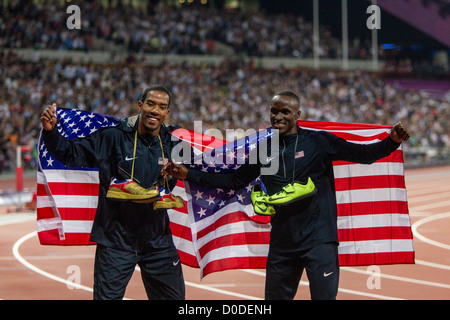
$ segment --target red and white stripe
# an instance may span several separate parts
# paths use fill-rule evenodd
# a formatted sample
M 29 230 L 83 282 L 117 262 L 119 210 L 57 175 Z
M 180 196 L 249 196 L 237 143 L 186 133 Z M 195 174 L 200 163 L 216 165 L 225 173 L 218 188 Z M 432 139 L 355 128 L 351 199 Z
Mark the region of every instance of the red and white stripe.
M 67 170 L 45 170 L 37 173 L 37 231 L 41 244 L 50 245 L 79 245 L 94 244 L 89 239 L 98 202 L 98 188 L 99 180 L 97 171 Z
M 355 265 L 414 263 L 414 251 L 404 178 L 402 147 L 388 156 L 371 165 L 363 165 L 340 161 L 334 163 L 334 169 L 338 214 L 337 224 L 340 243 L 339 250 L 340 264 L 344 266 Z M 266 262 L 269 245 L 270 225 L 264 217 L 254 216 L 252 208 L 237 207 L 227 212 L 218 211 L 214 218 L 215 228 L 211 228 L 212 221 L 206 219 L 200 224 L 193 223 L 189 214 L 189 205 L 190 195 L 186 191 L 183 182 L 179 181 L 173 192 L 183 198 L 187 204 L 184 208 L 168 211 L 174 241 L 183 264 L 201 268 L 203 276 L 212 272 L 238 268 L 264 268 Z M 56 170 L 46 170 L 42 173 L 38 172 L 37 210 L 38 214 L 37 227 L 41 244 L 62 245 L 82 245 L 93 244 L 89 239 L 97 205 L 98 187 L 98 175 L 96 171 Z M 385 139 L 392 127 L 387 126 L 301 121 L 299 126 L 311 130 L 326 130 L 355 143 L 372 143 Z M 184 136 L 183 139 L 193 144 L 201 139 Z M 204 152 L 212 147 L 205 144 L 197 152 Z M 226 143 L 215 139 L 213 147 Z
M 174 243 L 179 253 L 181 262 L 192 267 L 199 267 L 193 245 L 192 240 L 192 236 L 187 206 L 192 196 L 186 193 L 183 181 L 178 181 L 176 186 L 172 191 L 174 195 L 182 197 L 185 202 L 185 207 L 178 209 L 172 209 L 168 210 L 169 219 Z
M 213 215 L 196 222 L 193 217 L 192 207 L 188 203 L 188 208 L 191 219 L 191 228 L 195 252 L 197 253 L 197 260 L 201 269 L 201 278 L 210 273 L 231 269 L 252 269 L 265 268 L 269 248 L 270 234 L 270 225 L 268 217 L 254 219 L 254 211 L 252 205 L 245 205 L 235 202 L 219 210 Z
M 370 165 L 359 164 L 343 161 L 335 161 L 333 164 L 335 180 L 338 215 L 337 224 L 340 243 L 339 248 L 339 259 L 341 265 L 361 265 L 407 263 L 414 263 L 414 254 L 413 239 L 407 201 L 407 196 L 404 178 L 403 157 L 402 145 L 397 150 L 387 157 L 381 159 Z M 326 130 L 351 142 L 368 144 L 380 141 L 389 135 L 391 127 L 386 126 L 359 124 L 347 124 L 301 121 L 299 125 L 310 130 Z

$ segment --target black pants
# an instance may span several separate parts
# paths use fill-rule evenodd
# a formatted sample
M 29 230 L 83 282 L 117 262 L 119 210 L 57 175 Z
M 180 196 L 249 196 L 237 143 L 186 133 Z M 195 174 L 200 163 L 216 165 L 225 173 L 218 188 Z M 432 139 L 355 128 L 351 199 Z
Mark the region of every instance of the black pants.
M 100 245 L 97 245 L 94 270 L 94 300 L 101 300 L 123 299 L 127 285 L 132 276 L 136 265 L 140 265 L 141 275 L 148 298 L 152 300 L 170 299 L 171 300 L 185 300 L 185 287 L 179 255 L 175 248 L 163 251 L 149 253 L 141 255 L 129 252 L 117 250 Z
M 335 300 L 337 294 L 339 282 L 339 265 L 337 244 L 333 243 L 325 243 L 307 250 L 295 253 L 283 254 L 269 251 L 268 259 L 266 269 L 266 277 L 265 298 L 269 300 L 292 300 L 296 294 L 300 279 L 304 269 L 306 269 L 311 296 L 312 300 Z

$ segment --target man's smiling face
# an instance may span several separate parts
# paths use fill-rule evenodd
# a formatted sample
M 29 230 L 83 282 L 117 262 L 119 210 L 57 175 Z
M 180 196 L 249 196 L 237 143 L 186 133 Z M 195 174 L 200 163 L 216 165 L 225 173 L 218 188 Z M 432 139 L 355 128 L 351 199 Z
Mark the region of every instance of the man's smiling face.
M 294 98 L 290 96 L 284 95 L 275 95 L 271 101 L 270 106 L 270 120 L 271 124 L 274 129 L 278 129 L 281 137 L 282 135 L 295 134 L 297 131 L 297 121 L 300 117 L 301 113 L 299 109 L 299 105 L 298 101 Z
M 170 97 L 166 92 L 154 90 L 150 90 L 147 94 L 145 101 L 139 101 L 138 104 L 140 116 L 139 123 L 139 134 L 145 134 L 158 135 L 161 126 L 169 114 L 170 111 L 169 108 Z

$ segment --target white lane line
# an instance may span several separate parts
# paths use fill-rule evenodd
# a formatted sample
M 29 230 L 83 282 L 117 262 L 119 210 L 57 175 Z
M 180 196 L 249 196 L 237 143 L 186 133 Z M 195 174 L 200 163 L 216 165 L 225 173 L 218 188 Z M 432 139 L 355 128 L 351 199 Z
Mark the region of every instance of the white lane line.
M 26 260 L 20 255 L 19 250 L 20 246 L 26 241 L 33 237 L 37 236 L 37 232 L 34 231 L 22 237 L 13 244 L 12 252 L 15 258 L 26 267 L 33 271 L 46 277 L 50 279 L 67 285 L 68 286 L 78 289 L 81 289 L 89 292 L 93 292 L 92 288 L 79 284 L 67 280 L 49 273 L 37 267 L 30 263 Z
M 236 297 L 251 300 L 264 300 L 261 298 L 252 296 L 238 293 L 225 290 L 205 285 L 203 285 L 187 281 L 185 281 L 185 285 L 196 288 L 208 291 L 210 291 L 222 294 Z M 139 265 L 134 268 L 138 271 L 140 271 Z
M 444 212 L 446 213 L 442 213 L 426 217 L 419 220 L 412 224 L 412 231 L 415 237 L 416 237 L 426 243 L 445 249 L 450 250 L 450 245 L 445 244 L 428 238 L 419 233 L 418 228 L 422 225 L 431 221 L 442 219 L 450 217 L 450 212 Z
M 22 256 L 25 260 L 29 261 L 30 260 L 62 260 L 77 259 L 75 260 L 84 259 L 94 259 L 95 255 L 91 254 L 77 254 L 69 255 L 71 254 L 66 254 L 64 255 L 52 255 L 32 256 Z M 4 256 L 6 257 L 0 257 L 0 261 L 4 261 L 17 260 L 13 257 L 9 256 Z
M 92 288 L 77 284 L 44 271 L 30 263 L 21 256 L 18 250 L 21 244 L 38 234 L 35 231 L 19 239 L 14 245 L 12 250 L 14 257 L 26 267 L 48 278 L 76 288 L 85 290 L 89 292 L 93 292 Z M 415 235 L 423 241 L 446 249 L 450 248 L 449 246 L 427 238 L 420 234 L 417 230 L 417 228 L 425 223 L 450 216 L 450 212 L 430 216 L 420 220 L 413 224 L 412 228 Z M 227 295 L 253 300 L 261 300 L 261 298 L 232 292 L 186 281 L 186 285 Z M 446 288 L 450 288 L 450 285 L 426 281 L 390 275 L 385 274 L 381 274 L 381 277 L 401 281 Z M 357 291 L 341 288 L 339 288 L 339 291 L 358 295 L 384 299 L 398 299 L 398 298 L 379 295 Z M 419 264 L 450 270 L 450 266 L 447 266 L 419 260 L 415 261 Z M 367 275 L 367 271 L 346 267 L 342 267 L 341 269 L 353 272 L 365 274 Z M 265 273 L 254 270 L 243 270 L 243 271 L 264 276 L 265 276 Z M 309 285 L 309 283 L 305 281 L 300 281 L 300 285 Z
M 415 262 L 417 264 L 424 265 L 430 267 L 442 269 L 446 270 L 450 270 L 450 266 L 441 264 L 434 263 L 426 261 L 416 259 Z
M 444 192 L 434 192 L 433 194 L 429 195 L 412 195 L 408 192 L 408 203 L 410 206 L 414 206 L 418 203 L 433 201 L 440 200 L 447 198 L 447 199 L 450 198 L 450 192 L 446 191 L 448 192 L 442 193 Z M 448 191 L 448 187 L 446 187 L 447 189 Z
M 450 285 L 446 284 L 428 281 L 409 278 L 380 273 L 380 277 L 383 278 L 400 281 L 423 285 L 438 287 L 449 289 L 450 289 Z M 341 270 L 344 270 L 365 275 L 370 276 L 370 273 L 369 273 L 365 270 L 358 269 L 350 267 L 341 267 Z
M 412 209 L 415 211 L 426 211 L 432 209 L 440 208 L 444 208 L 447 209 L 450 205 L 450 200 L 448 201 L 441 201 L 423 205 L 416 206 L 412 206 L 411 210 Z
M 381 295 L 370 293 L 353 290 L 341 288 L 337 288 L 339 292 L 345 293 L 362 296 L 379 299 L 386 300 L 405 300 L 400 298 L 387 296 L 385 295 Z M 242 271 L 258 275 L 266 277 L 265 276 L 265 272 L 247 269 L 242 269 Z M 300 280 L 300 285 L 309 285 L 309 282 Z
M 185 284 L 189 286 L 205 290 L 223 294 L 240 298 L 251 300 L 264 300 L 261 298 L 237 293 L 225 290 L 207 286 L 185 281 Z
M 443 183 L 428 186 L 426 191 L 425 192 L 423 186 L 419 186 L 415 188 L 410 187 L 406 186 L 407 190 L 408 196 L 409 197 L 410 194 L 413 198 L 421 198 L 419 197 L 424 196 L 426 197 L 431 196 L 436 193 L 441 194 L 449 195 L 449 189 L 447 185 L 444 185 L 448 182 L 441 182 Z
M 20 246 L 26 241 L 36 236 L 38 232 L 34 231 L 22 237 L 14 243 L 12 250 L 14 257 L 27 268 L 41 275 L 50 279 L 67 285 L 73 288 L 80 289 L 90 292 L 93 292 L 93 288 L 89 287 L 69 281 L 63 278 L 56 276 L 45 271 L 28 262 L 25 258 L 20 255 L 19 250 Z M 207 286 L 185 281 L 185 284 L 189 286 L 205 290 L 236 297 L 245 299 L 254 300 L 263 300 L 257 297 L 241 294 Z M 130 299 L 124 298 L 125 301 Z
M 34 213 L 10 213 L 12 214 L 1 215 L 0 218 L 0 226 L 3 226 L 12 224 L 25 222 L 29 221 L 36 220 L 36 214 Z
M 37 232 L 35 231 L 22 237 L 14 243 L 12 250 L 14 257 L 21 263 L 26 267 L 35 272 L 43 276 L 55 281 L 65 284 L 69 288 L 79 289 L 87 291 L 93 293 L 93 288 L 76 283 L 54 275 L 47 272 L 37 267 L 30 263 L 26 260 L 20 255 L 19 250 L 20 246 L 26 241 L 35 236 L 37 236 Z M 124 298 L 124 300 L 132 300 L 128 298 Z

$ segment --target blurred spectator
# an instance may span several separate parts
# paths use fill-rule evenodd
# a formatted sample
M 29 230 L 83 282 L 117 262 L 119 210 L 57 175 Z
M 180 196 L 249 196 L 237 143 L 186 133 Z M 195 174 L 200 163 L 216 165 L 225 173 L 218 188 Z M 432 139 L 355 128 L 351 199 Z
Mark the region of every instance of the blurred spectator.
M 93 1 L 78 2 L 82 13 L 81 29 L 68 30 L 66 26 L 66 6 L 58 2 L 34 3 L 30 1 L 16 1 L 19 5 L 6 7 L 0 18 L 0 47 L 9 48 L 25 48 L 92 51 L 94 38 L 102 39 L 121 46 L 131 52 L 161 53 L 170 54 L 214 54 L 214 41 L 223 43 L 234 49 L 234 53 L 262 57 L 266 56 L 311 58 L 313 54 L 313 32 L 312 23 L 304 20 L 301 16 L 286 14 L 244 13 L 237 11 L 217 11 L 206 8 L 178 8 L 161 5 L 154 9 L 152 14 L 147 14 L 139 8 L 123 4 L 115 8 L 109 8 Z M 320 26 L 320 36 L 319 51 L 322 58 L 336 59 L 341 57 L 341 41 L 335 38 L 328 27 Z M 354 40 L 349 49 L 351 59 L 371 59 L 370 43 Z
M 392 125 L 400 120 L 404 122 L 411 134 L 410 147 L 429 147 L 450 148 L 450 103 L 443 98 L 430 97 L 418 91 L 405 91 L 385 82 L 375 74 L 361 71 L 334 71 L 278 68 L 273 70 L 256 69 L 254 63 L 228 60 L 217 66 L 203 64 L 192 66 L 186 64 L 175 65 L 165 62 L 158 66 L 143 65 L 136 61 L 132 63 L 116 61 L 102 64 L 86 63 L 75 63 L 69 60 L 52 61 L 40 59 L 36 61 L 24 61 L 12 54 L 0 55 L 0 164 L 11 167 L 10 159 L 14 159 L 13 147 L 17 144 L 35 143 L 40 131 L 39 115 L 44 107 L 54 102 L 59 106 L 87 110 L 123 118 L 137 111 L 136 104 L 143 89 L 151 83 L 161 83 L 173 89 L 174 103 L 168 121 L 193 129 L 194 120 L 202 120 L 204 130 L 212 127 L 223 130 L 230 128 L 262 128 L 268 126 L 266 112 L 271 97 L 279 90 L 288 89 L 298 93 L 301 98 L 302 119 L 312 120 L 372 123 Z

